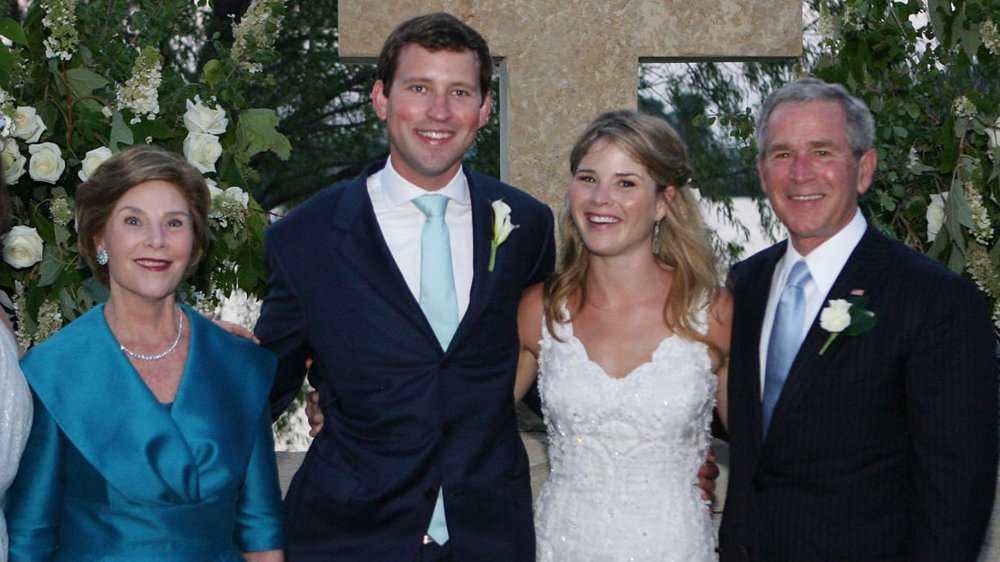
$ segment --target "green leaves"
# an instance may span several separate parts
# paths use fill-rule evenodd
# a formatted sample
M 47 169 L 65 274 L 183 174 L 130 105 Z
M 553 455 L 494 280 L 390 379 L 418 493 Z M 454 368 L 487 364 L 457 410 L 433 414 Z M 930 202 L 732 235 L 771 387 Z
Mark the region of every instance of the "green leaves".
M 97 90 L 102 88 L 108 84 L 108 80 L 102 76 L 92 71 L 85 68 L 74 68 L 66 71 L 66 79 L 69 85 L 71 95 L 76 98 L 84 97 L 92 95 Z
M 12 42 L 21 45 L 27 45 L 27 37 L 19 24 L 15 21 L 9 18 L 0 18 L 0 35 L 6 38 Z
M 236 133 L 237 137 L 236 146 L 241 153 L 240 157 L 247 161 L 253 156 L 265 151 L 271 151 L 283 160 L 288 160 L 291 149 L 291 144 L 285 136 L 277 131 L 278 119 L 274 110 L 268 109 L 249 109 L 239 115 Z
M 22 46 L 27 45 L 27 37 L 19 24 L 10 18 L 0 18 L 0 35 L 14 43 Z M 4 43 L 0 42 L 0 77 L 4 77 L 0 82 L 5 84 L 14 67 L 15 59 L 9 48 Z
M 34 180 L 25 172 L 10 183 L 15 223 L 36 229 L 42 243 L 41 261 L 22 268 L 0 268 L 0 290 L 12 296 L 20 317 L 18 335 L 25 348 L 39 342 L 107 296 L 107 288 L 93 278 L 77 251 L 77 232 L 70 218 L 80 173 L 93 171 L 106 151 L 95 150 L 107 146 L 114 154 L 138 143 L 154 143 L 180 154 L 192 129 L 208 137 L 211 150 L 221 147 L 222 153 L 189 150 L 189 155 L 221 189 L 239 187 L 228 210 L 231 222 L 209 217 L 212 242 L 205 265 L 186 283 L 195 306 L 212 308 L 221 296 L 237 288 L 259 297 L 264 294 L 266 269 L 262 259 L 263 231 L 267 225 L 266 214 L 247 195 L 257 187 L 257 172 L 250 166 L 251 158 L 267 151 L 288 159 L 292 146 L 278 129 L 278 118 L 272 109 L 247 109 L 246 92 L 255 82 L 266 83 L 268 76 L 239 71 L 219 33 L 229 22 L 215 19 L 208 0 L 159 0 L 147 3 L 122 2 L 78 3 L 71 17 L 48 19 L 39 2 L 32 3 L 22 24 L 0 17 L 0 84 L 9 98 L 2 111 L 10 114 L 14 107 L 26 107 L 24 118 L 32 127 L 6 142 L 8 162 L 21 162 L 35 143 L 52 143 L 65 168 L 53 184 Z M 228 126 L 205 133 L 198 116 L 218 104 L 230 119 Z M 186 121 L 187 100 L 202 99 Z
M 132 130 L 125 122 L 121 112 L 116 111 L 112 117 L 112 124 L 109 142 L 109 147 L 113 152 L 117 152 L 126 147 L 134 144 L 134 136 Z

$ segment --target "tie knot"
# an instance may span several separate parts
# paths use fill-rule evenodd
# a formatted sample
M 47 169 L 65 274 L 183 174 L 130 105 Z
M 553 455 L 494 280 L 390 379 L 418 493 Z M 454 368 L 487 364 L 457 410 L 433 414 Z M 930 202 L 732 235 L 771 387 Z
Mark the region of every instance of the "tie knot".
M 414 204 L 429 218 L 434 218 L 443 217 L 449 200 L 447 196 L 436 194 L 428 194 L 413 199 Z
M 811 275 L 808 266 L 804 260 L 800 259 L 793 266 L 786 283 L 787 286 L 803 287 L 806 282 L 811 278 Z

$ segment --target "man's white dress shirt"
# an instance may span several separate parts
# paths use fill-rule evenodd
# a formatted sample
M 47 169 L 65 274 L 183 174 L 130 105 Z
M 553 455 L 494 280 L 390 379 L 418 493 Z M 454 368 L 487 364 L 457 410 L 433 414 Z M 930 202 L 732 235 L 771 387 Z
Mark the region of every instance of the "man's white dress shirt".
M 811 278 L 804 286 L 806 305 L 802 328 L 803 339 L 824 304 L 825 299 L 847 261 L 867 229 L 867 223 L 859 208 L 850 223 L 803 258 L 788 240 L 786 254 L 779 260 L 772 277 L 771 286 L 763 321 L 759 350 L 760 372 L 760 389 L 763 394 L 766 367 L 767 351 L 777 305 L 793 265 L 800 259 L 804 259 L 809 269 Z

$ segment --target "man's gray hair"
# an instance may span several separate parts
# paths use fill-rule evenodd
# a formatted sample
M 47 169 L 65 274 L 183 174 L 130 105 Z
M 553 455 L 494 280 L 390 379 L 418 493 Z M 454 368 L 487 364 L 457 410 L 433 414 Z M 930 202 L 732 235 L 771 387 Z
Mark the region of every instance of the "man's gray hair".
M 758 160 L 763 160 L 766 149 L 766 142 L 769 126 L 769 120 L 774 110 L 782 103 L 802 103 L 818 101 L 837 101 L 844 111 L 846 119 L 846 129 L 849 145 L 856 158 L 860 158 L 865 152 L 874 146 L 875 135 L 874 120 L 870 110 L 864 102 L 853 96 L 840 84 L 826 82 L 817 78 L 804 78 L 790 83 L 771 93 L 766 99 L 758 115 L 756 136 Z

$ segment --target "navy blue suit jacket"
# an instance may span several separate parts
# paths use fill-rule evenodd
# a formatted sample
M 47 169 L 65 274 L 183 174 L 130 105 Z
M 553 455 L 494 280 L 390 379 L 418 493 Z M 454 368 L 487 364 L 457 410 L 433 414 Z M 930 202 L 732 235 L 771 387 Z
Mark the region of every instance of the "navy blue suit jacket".
M 270 270 L 269 289 L 256 330 L 264 345 L 279 355 L 279 369 L 271 397 L 274 417 L 285 410 L 303 383 L 305 358 L 314 358 L 308 380 L 319 391 L 325 423 L 295 477 L 286 498 L 290 561 L 413 561 L 430 520 L 437 490 L 443 486 L 451 549 L 456 560 L 534 561 L 534 539 L 528 460 L 517 430 L 512 392 L 519 347 L 515 316 L 522 290 L 550 274 L 554 263 L 553 217 L 549 208 L 521 191 L 474 172 L 466 172 L 471 196 L 474 245 L 474 272 L 469 306 L 447 350 L 443 350 L 402 276 L 382 236 L 367 190 L 366 178 L 384 166 L 384 161 L 372 164 L 357 179 L 325 189 L 272 226 L 267 233 L 266 257 Z M 520 225 L 498 249 L 494 270 L 488 271 L 492 232 L 492 202 L 502 198 L 511 208 L 512 223 Z
M 721 532 L 722 561 L 763 560 L 880 560 L 975 561 L 990 514 L 997 469 L 997 378 L 993 334 L 981 294 L 971 282 L 869 227 L 826 298 L 844 298 L 859 289 L 869 298 L 867 308 L 878 316 L 874 329 L 864 334 L 838 337 L 821 356 L 819 352 L 829 335 L 815 320 L 802 345 L 774 411 L 766 440 L 761 437 L 759 341 L 773 270 L 787 247 L 783 241 L 735 266 L 732 275 L 735 304 L 728 393 L 731 458 L 730 480 Z

